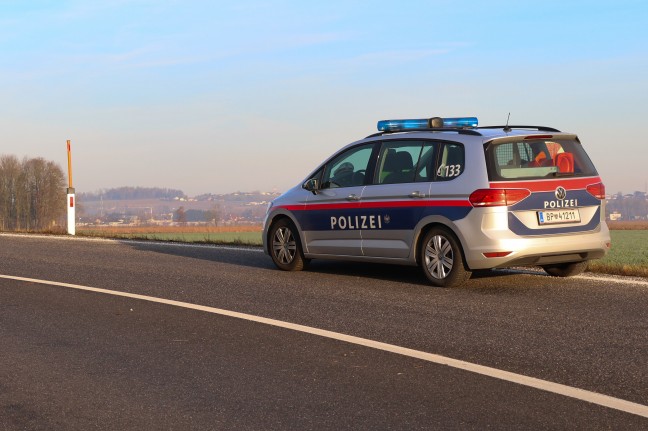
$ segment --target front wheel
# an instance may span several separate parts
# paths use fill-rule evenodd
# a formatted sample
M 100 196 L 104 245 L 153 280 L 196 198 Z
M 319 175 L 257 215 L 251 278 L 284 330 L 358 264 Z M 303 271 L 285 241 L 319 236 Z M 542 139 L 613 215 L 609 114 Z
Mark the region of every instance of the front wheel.
M 587 269 L 588 265 L 588 261 L 577 262 L 565 263 L 549 265 L 543 265 L 542 267 L 549 275 L 557 277 L 567 277 L 574 276 L 578 275 L 582 273 Z
M 293 223 L 287 219 L 281 219 L 272 226 L 270 232 L 270 254 L 275 265 L 280 269 L 287 271 L 299 271 L 303 269 L 307 261 L 303 256 L 303 252 L 297 231 Z
M 458 240 L 446 228 L 436 227 L 430 230 L 426 235 L 422 243 L 421 254 L 421 265 L 424 272 L 429 281 L 434 285 L 440 287 L 452 287 L 460 285 L 470 278 L 471 272 L 466 269 L 460 244 Z

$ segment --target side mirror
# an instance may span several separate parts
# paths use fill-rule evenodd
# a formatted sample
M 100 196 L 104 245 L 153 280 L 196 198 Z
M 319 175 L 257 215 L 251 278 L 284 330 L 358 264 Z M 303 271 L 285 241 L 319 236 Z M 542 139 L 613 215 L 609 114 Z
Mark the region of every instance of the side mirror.
M 319 180 L 312 178 L 308 180 L 301 186 L 306 190 L 311 192 L 316 195 L 319 188 L 318 185 L 318 181 Z

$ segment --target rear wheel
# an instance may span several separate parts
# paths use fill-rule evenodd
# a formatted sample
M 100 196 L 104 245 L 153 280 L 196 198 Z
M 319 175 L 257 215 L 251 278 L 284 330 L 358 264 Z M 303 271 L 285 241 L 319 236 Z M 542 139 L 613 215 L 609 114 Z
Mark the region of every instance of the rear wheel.
M 561 263 L 562 264 L 543 265 L 542 267 L 549 275 L 557 277 L 567 277 L 574 276 L 578 275 L 582 273 L 587 269 L 588 263 L 586 260 L 581 262 Z
M 421 266 L 428 280 L 434 285 L 440 287 L 452 287 L 460 285 L 470 278 L 471 272 L 466 269 L 460 244 L 458 240 L 447 229 L 439 227 L 433 227 L 426 235 L 422 243 L 421 254 Z
M 293 223 L 289 220 L 284 218 L 278 221 L 271 227 L 270 234 L 270 254 L 275 265 L 280 269 L 287 271 L 298 271 L 302 270 L 307 262 L 303 255 L 303 252 L 297 231 Z

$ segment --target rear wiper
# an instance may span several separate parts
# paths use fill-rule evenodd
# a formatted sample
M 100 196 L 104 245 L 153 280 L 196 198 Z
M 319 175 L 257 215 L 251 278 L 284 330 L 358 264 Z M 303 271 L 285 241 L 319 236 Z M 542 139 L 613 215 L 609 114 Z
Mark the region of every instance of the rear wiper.
M 572 172 L 560 172 L 556 171 L 558 172 L 554 172 L 551 174 L 555 177 L 563 177 L 574 176 L 574 173 Z

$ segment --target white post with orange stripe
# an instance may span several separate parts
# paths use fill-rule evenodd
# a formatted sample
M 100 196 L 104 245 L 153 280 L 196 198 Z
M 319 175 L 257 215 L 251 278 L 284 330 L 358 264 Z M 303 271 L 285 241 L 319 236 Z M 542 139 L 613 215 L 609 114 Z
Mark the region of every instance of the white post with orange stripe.
M 75 235 L 75 189 L 73 188 L 72 177 L 71 150 L 70 140 L 67 140 L 68 169 L 69 186 L 67 189 L 67 231 L 69 235 Z

